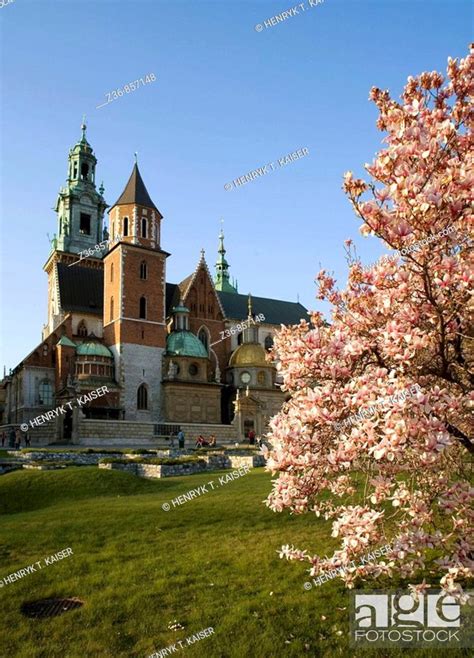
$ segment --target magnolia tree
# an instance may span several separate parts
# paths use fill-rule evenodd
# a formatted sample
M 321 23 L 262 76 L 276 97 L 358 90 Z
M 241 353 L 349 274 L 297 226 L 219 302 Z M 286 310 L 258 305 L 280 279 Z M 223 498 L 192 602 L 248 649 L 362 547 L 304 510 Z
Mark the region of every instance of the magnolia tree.
M 443 590 L 465 601 L 464 587 L 474 568 L 474 491 L 468 482 L 474 449 L 472 411 L 474 407 L 473 378 L 474 353 L 471 298 L 474 275 L 472 192 L 474 181 L 472 134 L 473 111 L 468 99 L 474 92 L 474 51 L 462 61 L 449 59 L 446 79 L 436 71 L 409 78 L 399 103 L 386 92 L 374 87 L 369 95 L 379 109 L 378 128 L 386 134 L 385 145 L 372 164 L 364 165 L 370 180 L 355 179 L 351 171 L 345 175 L 344 189 L 361 223 L 361 234 L 376 236 L 392 252 L 370 268 L 363 268 L 349 239 L 345 244 L 350 273 L 346 290 L 340 292 L 326 270 L 318 273 L 318 299 L 329 301 L 333 306 L 330 326 L 317 311 L 298 326 L 282 327 L 275 341 L 274 352 L 289 400 L 271 422 L 269 436 L 271 449 L 265 449 L 268 470 L 277 475 L 266 504 L 275 511 L 309 512 L 332 522 L 332 536 L 340 547 L 330 556 L 311 555 L 308 551 L 284 545 L 279 556 L 309 563 L 312 577 L 336 569 L 349 588 L 358 580 L 398 576 L 409 581 L 414 596 L 439 582 Z M 368 552 L 390 545 L 382 560 L 366 560 Z

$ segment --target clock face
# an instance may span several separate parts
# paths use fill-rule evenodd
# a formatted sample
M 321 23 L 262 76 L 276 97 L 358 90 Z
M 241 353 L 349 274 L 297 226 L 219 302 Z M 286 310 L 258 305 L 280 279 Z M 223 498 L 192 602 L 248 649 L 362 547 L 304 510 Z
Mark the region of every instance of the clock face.
M 242 372 L 241 379 L 242 383 L 247 384 L 250 382 L 251 378 L 250 374 L 246 372 L 244 372 L 243 374 Z

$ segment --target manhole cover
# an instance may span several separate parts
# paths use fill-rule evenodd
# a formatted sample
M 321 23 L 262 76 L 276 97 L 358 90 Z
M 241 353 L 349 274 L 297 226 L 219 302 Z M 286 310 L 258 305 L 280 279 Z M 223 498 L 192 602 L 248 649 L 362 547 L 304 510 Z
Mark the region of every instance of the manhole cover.
M 53 599 L 46 599 L 22 604 L 21 609 L 22 614 L 31 618 L 46 618 L 60 615 L 67 611 L 83 606 L 83 601 L 76 598 L 71 598 L 61 599 L 55 598 Z

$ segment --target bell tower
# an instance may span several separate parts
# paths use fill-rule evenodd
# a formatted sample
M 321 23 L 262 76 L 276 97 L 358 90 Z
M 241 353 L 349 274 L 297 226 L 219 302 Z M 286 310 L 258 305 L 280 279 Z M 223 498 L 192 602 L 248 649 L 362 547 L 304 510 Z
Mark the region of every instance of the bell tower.
M 103 196 L 104 189 L 102 185 L 97 192 L 95 181 L 97 160 L 89 143 L 86 138 L 86 125 L 84 121 L 81 126 L 82 137 L 69 152 L 68 161 L 68 174 L 66 185 L 60 189 L 56 203 L 55 210 L 58 218 L 57 249 L 64 252 L 76 254 L 98 244 L 103 238 L 103 219 L 105 210 L 107 206 Z M 101 258 L 101 252 L 97 252 L 97 257 Z
M 114 355 L 119 382 L 121 386 L 121 406 L 125 413 L 125 420 L 159 421 L 162 417 L 161 404 L 162 359 L 166 346 L 165 300 L 166 280 L 166 259 L 170 254 L 161 249 L 160 240 L 162 215 L 151 199 L 135 162 L 131 175 L 121 195 L 109 212 L 110 235 L 113 246 L 104 259 L 104 339 Z
M 92 248 L 108 236 L 103 232 L 103 219 L 107 204 L 103 196 L 104 190 L 103 185 L 96 191 L 95 176 L 97 160 L 86 138 L 86 125 L 84 121 L 81 126 L 82 134 L 81 138 L 69 152 L 68 165 L 68 174 L 66 185 L 60 189 L 54 209 L 57 214 L 57 232 L 51 240 L 51 248 L 44 269 L 48 276 L 48 317 L 43 329 L 43 341 L 64 319 L 65 315 L 59 294 L 59 268 L 73 265 L 79 261 L 79 252 Z M 94 250 L 93 256 L 81 259 L 81 266 L 101 270 L 104 250 Z

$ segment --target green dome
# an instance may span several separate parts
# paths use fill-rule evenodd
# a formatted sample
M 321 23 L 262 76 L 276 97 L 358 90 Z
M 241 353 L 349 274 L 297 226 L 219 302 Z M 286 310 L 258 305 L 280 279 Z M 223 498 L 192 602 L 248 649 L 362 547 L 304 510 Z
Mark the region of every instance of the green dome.
M 112 352 L 104 345 L 98 342 L 92 341 L 88 341 L 81 344 L 77 347 L 76 354 L 83 356 L 97 356 L 113 358 Z
M 202 357 L 207 358 L 208 354 L 206 349 L 201 341 L 192 333 L 188 331 L 177 331 L 172 333 L 167 337 L 166 348 L 167 354 L 173 354 L 179 356 L 183 356 Z

